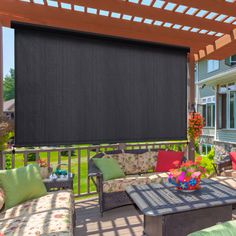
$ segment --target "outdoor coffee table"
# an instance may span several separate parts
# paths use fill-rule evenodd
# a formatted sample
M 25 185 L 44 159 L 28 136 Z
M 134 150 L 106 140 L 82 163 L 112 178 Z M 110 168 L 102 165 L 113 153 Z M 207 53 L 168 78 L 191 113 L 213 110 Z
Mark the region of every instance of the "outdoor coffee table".
M 73 190 L 73 180 L 74 176 L 73 174 L 68 177 L 62 178 L 52 179 L 48 178 L 43 180 L 45 186 L 48 192 L 55 191 L 62 189 L 69 189 Z
M 127 187 L 126 192 L 139 210 L 144 216 L 144 235 L 151 236 L 185 236 L 190 233 L 201 229 L 206 228 L 221 222 L 227 221 L 232 219 L 232 205 L 236 203 L 236 190 L 209 179 L 202 180 L 201 189 L 191 193 L 184 193 L 177 190 L 173 185 L 169 183 L 132 186 Z

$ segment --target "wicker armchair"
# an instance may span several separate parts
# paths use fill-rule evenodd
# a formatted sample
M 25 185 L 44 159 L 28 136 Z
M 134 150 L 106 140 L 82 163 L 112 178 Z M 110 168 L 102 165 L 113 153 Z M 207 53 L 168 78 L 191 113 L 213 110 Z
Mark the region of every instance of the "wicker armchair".
M 218 176 L 222 175 L 222 173 L 226 170 L 231 170 L 232 168 L 232 162 L 229 156 L 226 157 L 222 160 L 218 160 L 214 162 L 214 166 L 216 173 Z
M 90 159 L 88 163 L 88 175 L 95 185 L 96 186 L 99 197 L 100 212 L 102 216 L 104 211 L 114 208 L 126 205 L 132 204 L 132 202 L 128 196 L 125 191 L 125 187 L 130 185 L 134 185 L 154 183 L 159 183 L 164 180 L 167 180 L 168 176 L 167 173 L 155 173 L 154 170 L 156 165 L 157 155 L 158 149 L 147 150 L 149 149 L 140 149 L 138 150 L 128 150 L 124 151 L 118 150 L 112 151 L 108 151 L 105 153 L 99 153 Z M 124 164 L 129 166 L 129 164 L 133 165 L 136 160 L 141 163 L 138 167 L 133 168 L 135 173 L 129 172 L 125 170 L 124 171 L 127 177 L 119 179 L 104 181 L 103 176 L 99 169 L 95 165 L 92 158 L 101 158 L 106 155 L 111 156 L 115 158 L 121 157 L 122 159 L 122 154 L 129 156 L 130 154 L 137 159 L 133 160 L 128 163 L 127 159 L 124 159 Z M 145 168 L 149 165 L 150 168 Z M 184 162 L 187 159 L 183 159 Z M 112 189 L 108 188 L 108 184 L 110 188 Z
M 101 172 L 95 165 L 92 159 L 92 158 L 91 158 L 88 163 L 88 174 L 89 178 L 91 178 L 96 187 L 98 193 L 99 199 L 100 212 L 103 216 L 103 212 L 107 210 L 115 208 L 121 206 L 132 204 L 132 203 L 125 191 L 106 193 L 103 190 L 103 176 Z M 106 154 L 119 154 L 123 152 L 121 151 L 111 151 L 104 153 L 100 153 L 94 156 L 93 158 L 101 158 L 102 157 Z

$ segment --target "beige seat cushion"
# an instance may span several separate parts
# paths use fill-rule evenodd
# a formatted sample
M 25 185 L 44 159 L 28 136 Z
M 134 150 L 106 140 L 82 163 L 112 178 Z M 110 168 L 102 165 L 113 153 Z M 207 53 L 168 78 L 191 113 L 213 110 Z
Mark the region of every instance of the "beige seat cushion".
M 148 180 L 148 178 L 147 177 L 143 177 L 136 175 L 138 176 L 130 176 L 123 178 L 116 179 L 105 181 L 103 183 L 103 191 L 106 193 L 114 192 L 125 191 L 126 187 L 130 186 L 131 185 L 140 185 L 147 184 Z
M 105 181 L 103 183 L 103 191 L 106 193 L 114 192 L 125 191 L 126 188 L 131 185 L 141 185 L 155 183 L 159 183 L 163 181 L 166 181 L 168 177 L 166 173 L 147 173 L 149 174 L 144 174 L 140 176 L 138 175 L 132 176 L 128 176 L 124 178 L 116 179 Z
M 157 160 L 157 152 L 146 152 L 142 154 L 137 155 L 139 156 L 138 163 L 139 169 L 141 174 L 142 173 L 143 173 L 151 171 L 153 172 L 156 166 Z
M 29 215 L 24 215 L 21 217 L 17 217 L 12 219 L 4 220 L 0 221 L 0 233 L 6 236 L 30 236 L 34 235 L 47 236 L 73 236 L 72 214 L 70 210 L 64 209 L 55 209 L 57 210 L 52 210 L 33 214 Z
M 125 174 L 129 175 L 130 174 L 137 174 L 141 172 L 139 165 L 139 155 L 141 154 L 125 153 L 123 154 L 124 162 L 124 170 Z
M 229 169 L 231 170 L 224 170 L 221 174 L 221 176 L 230 177 L 232 177 L 236 178 L 236 170 Z
M 16 206 L 0 213 L 0 221 L 13 218 L 30 215 L 30 214 L 44 212 L 49 211 L 53 209 L 66 209 L 72 211 L 73 214 L 73 208 L 74 210 L 73 201 L 73 196 L 71 191 L 56 191 L 58 192 L 53 192 L 39 198 L 28 201 L 22 204 Z

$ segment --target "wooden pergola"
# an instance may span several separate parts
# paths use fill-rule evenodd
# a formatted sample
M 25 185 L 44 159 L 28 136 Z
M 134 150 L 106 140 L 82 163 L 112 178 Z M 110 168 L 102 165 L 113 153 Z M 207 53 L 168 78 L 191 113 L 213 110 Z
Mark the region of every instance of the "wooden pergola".
M 0 0 L 0 26 L 11 27 L 11 22 L 14 21 L 79 31 L 88 32 L 99 34 L 145 41 L 189 47 L 190 48 L 189 61 L 189 109 L 194 102 L 194 62 L 207 59 L 223 59 L 236 53 L 236 0 L 172 0 L 168 1 L 158 0 Z M 2 58 L 2 46 L 1 27 L 0 30 L 0 54 Z M 2 62 L 0 68 L 0 77 L 2 77 Z

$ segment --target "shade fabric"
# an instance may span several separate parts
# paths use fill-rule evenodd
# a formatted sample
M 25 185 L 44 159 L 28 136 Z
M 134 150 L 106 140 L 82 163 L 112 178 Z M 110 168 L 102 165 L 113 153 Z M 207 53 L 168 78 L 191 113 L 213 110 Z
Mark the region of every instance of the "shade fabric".
M 107 37 L 38 27 L 18 24 L 14 24 L 15 32 L 16 105 L 16 131 L 15 142 L 16 146 L 31 146 L 85 143 L 107 143 L 137 141 L 186 140 L 187 116 L 187 49 Z

